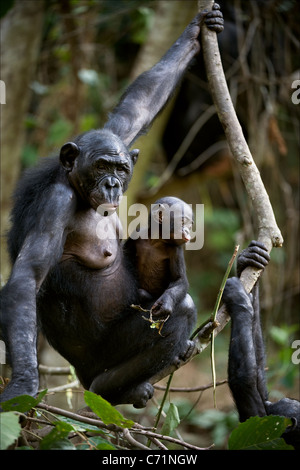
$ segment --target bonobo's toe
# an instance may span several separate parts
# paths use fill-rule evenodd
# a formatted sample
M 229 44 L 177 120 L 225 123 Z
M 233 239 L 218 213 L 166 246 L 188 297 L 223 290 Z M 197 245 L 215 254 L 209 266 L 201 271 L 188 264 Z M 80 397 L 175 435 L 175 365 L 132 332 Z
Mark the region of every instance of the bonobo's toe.
M 185 349 L 177 356 L 174 359 L 173 363 L 177 369 L 178 368 L 182 365 L 182 363 L 187 361 L 189 359 L 193 352 L 195 347 L 195 345 L 194 341 L 188 340 L 187 340 Z
M 130 394 L 129 402 L 131 402 L 135 408 L 144 408 L 147 404 L 148 400 L 151 399 L 154 393 L 154 389 L 152 385 L 148 382 L 144 382 L 131 391 Z

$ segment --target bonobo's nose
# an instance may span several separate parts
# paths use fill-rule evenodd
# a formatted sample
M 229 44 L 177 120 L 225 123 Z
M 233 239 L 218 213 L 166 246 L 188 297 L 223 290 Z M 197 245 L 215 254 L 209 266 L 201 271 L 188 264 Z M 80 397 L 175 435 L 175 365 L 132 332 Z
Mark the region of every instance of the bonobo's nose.
M 119 188 L 120 186 L 120 182 L 116 177 L 112 176 L 107 176 L 109 177 L 106 177 L 103 183 L 104 183 L 104 185 L 107 189 L 114 188 Z

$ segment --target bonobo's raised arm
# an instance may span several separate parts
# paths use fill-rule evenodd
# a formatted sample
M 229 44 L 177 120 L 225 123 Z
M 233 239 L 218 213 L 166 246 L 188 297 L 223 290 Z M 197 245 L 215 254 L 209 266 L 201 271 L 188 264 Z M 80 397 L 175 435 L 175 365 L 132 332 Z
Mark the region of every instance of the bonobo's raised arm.
M 121 138 L 122 141 L 129 147 L 138 136 L 145 133 L 157 115 L 164 107 L 172 95 L 178 83 L 181 79 L 192 59 L 200 50 L 198 39 L 200 31 L 200 26 L 205 16 L 205 24 L 211 29 L 217 32 L 222 31 L 224 20 L 218 4 L 214 4 L 214 10 L 208 13 L 199 13 L 187 27 L 179 38 L 157 64 L 153 68 L 139 76 L 128 89 L 123 96 L 119 104 L 113 111 L 105 127 Z

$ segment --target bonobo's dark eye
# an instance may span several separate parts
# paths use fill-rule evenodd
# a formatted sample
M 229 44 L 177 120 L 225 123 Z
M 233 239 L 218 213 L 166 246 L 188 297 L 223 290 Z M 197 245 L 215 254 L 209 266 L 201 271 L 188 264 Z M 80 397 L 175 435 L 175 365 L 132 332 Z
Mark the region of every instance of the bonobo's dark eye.
M 103 171 L 103 172 L 107 170 L 107 169 L 104 163 L 100 161 L 100 162 L 97 163 L 96 168 L 99 171 Z
M 129 171 L 127 167 L 122 165 L 117 165 L 116 170 L 118 173 L 118 174 L 122 175 L 126 175 Z

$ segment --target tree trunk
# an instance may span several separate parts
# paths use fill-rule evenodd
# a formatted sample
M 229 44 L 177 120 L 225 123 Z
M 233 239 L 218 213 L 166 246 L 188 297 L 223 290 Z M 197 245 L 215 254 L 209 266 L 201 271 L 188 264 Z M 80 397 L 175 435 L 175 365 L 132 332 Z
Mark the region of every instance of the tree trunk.
M 8 227 L 9 212 L 11 207 L 11 196 L 20 172 L 20 157 L 24 140 L 24 120 L 28 107 L 30 95 L 30 81 L 35 67 L 40 45 L 43 22 L 44 1 L 38 0 L 16 0 L 12 9 L 5 15 L 0 24 L 1 32 L 1 80 L 5 82 L 6 103 L 1 105 L 1 233 L 1 266 L 2 282 L 6 280 L 9 274 L 9 265 L 4 234 Z

